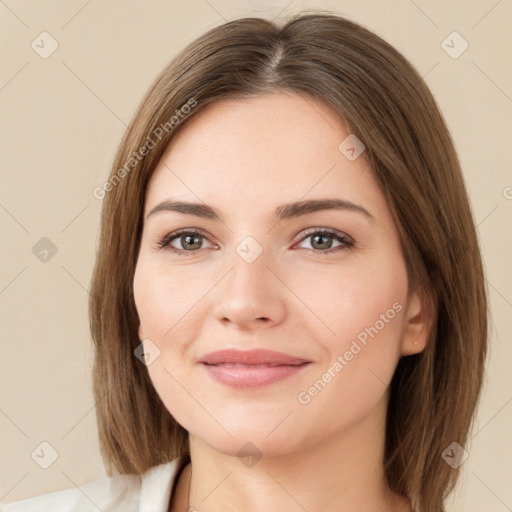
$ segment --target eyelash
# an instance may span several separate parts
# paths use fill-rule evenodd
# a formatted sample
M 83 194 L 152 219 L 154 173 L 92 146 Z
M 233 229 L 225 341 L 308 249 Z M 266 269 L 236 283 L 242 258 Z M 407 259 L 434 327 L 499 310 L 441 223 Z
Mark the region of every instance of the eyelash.
M 352 248 L 355 245 L 354 242 L 341 232 L 328 228 L 324 228 L 320 229 L 316 228 L 311 229 L 306 231 L 298 243 L 303 241 L 311 236 L 316 234 L 329 235 L 333 238 L 344 244 L 324 251 L 315 249 L 304 249 L 306 252 L 323 255 L 330 254 L 339 250 L 344 250 Z M 206 235 L 200 231 L 195 229 L 185 229 L 174 232 L 167 235 L 161 240 L 156 243 L 156 248 L 160 250 L 167 250 L 173 253 L 185 256 L 192 256 L 200 250 L 188 251 L 181 249 L 176 249 L 169 244 L 180 236 L 189 235 L 198 235 L 212 243 Z

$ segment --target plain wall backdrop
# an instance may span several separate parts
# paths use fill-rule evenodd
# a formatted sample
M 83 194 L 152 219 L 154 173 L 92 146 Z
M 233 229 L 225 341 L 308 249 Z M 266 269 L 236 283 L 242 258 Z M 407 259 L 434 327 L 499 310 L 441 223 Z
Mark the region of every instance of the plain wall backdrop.
M 492 335 L 485 387 L 462 476 L 455 495 L 448 502 L 449 512 L 504 512 L 512 508 L 512 380 L 511 376 L 512 334 L 512 185 L 510 143 L 512 112 L 512 0 L 293 1 L 257 2 L 226 0 L 150 1 L 42 1 L 0 0 L 0 127 L 2 184 L 0 194 L 0 220 L 2 228 L 2 264 L 0 270 L 0 297 L 2 336 L 0 411 L 0 502 L 8 502 L 82 484 L 106 476 L 99 451 L 91 383 L 92 349 L 87 312 L 88 288 L 95 255 L 101 204 L 92 191 L 106 181 L 116 149 L 136 108 L 153 79 L 184 46 L 210 28 L 239 17 L 286 18 L 304 9 L 331 10 L 368 27 L 401 51 L 423 75 L 440 106 L 459 152 L 483 251 L 492 315 Z

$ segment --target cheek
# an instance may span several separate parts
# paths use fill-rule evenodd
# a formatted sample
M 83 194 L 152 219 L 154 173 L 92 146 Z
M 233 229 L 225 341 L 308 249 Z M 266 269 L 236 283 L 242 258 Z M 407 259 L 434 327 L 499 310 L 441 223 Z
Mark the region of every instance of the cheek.
M 404 302 L 406 298 L 406 289 L 398 278 L 375 286 L 375 282 L 364 287 L 362 282 L 338 284 L 336 299 L 327 300 L 324 309 L 326 321 L 336 335 L 328 333 L 316 339 L 321 343 L 326 354 L 325 362 L 300 391 L 296 398 L 300 404 L 299 415 L 303 421 L 314 423 L 321 416 L 327 429 L 333 432 L 357 423 L 367 416 L 383 399 L 388 389 L 400 356 L 400 344 L 403 327 L 404 309 Z
M 308 279 L 299 290 L 308 306 L 320 316 L 322 323 L 315 338 L 325 354 L 325 359 L 315 378 L 307 384 L 310 388 L 304 388 L 301 403 L 310 403 L 304 412 L 308 415 L 325 414 L 332 415 L 333 426 L 340 423 L 347 411 L 353 411 L 352 419 L 364 416 L 382 397 L 390 383 L 400 356 L 401 339 L 403 330 L 405 305 L 407 298 L 407 279 L 404 265 L 380 266 L 377 261 L 373 267 L 366 261 L 360 268 L 355 266 L 348 272 L 332 272 L 322 281 L 329 284 L 319 288 L 317 279 Z M 342 410 L 332 409 L 333 404 L 340 404 Z
M 187 347 L 179 343 L 180 339 L 188 339 L 183 329 L 189 333 L 191 320 L 194 316 L 194 310 L 191 303 L 198 300 L 196 296 L 200 290 L 193 291 L 195 287 L 186 284 L 178 272 L 160 269 L 156 266 L 142 260 L 138 263 L 134 277 L 134 298 L 141 325 L 139 336 L 145 339 L 149 338 L 158 348 L 159 354 L 146 368 L 155 389 L 165 406 L 177 421 L 186 428 L 189 428 L 189 420 L 193 424 L 204 421 L 200 414 L 194 415 L 195 408 L 190 402 L 190 396 L 183 390 L 190 388 L 190 367 L 182 362 Z
M 352 340 L 358 339 L 362 344 L 371 339 L 380 339 L 379 346 L 395 345 L 399 343 L 402 330 L 403 314 L 407 297 L 407 281 L 405 267 L 398 265 L 386 265 L 376 258 L 373 265 L 370 259 L 350 266 L 326 267 L 319 272 L 301 273 L 300 279 L 290 274 L 287 278 L 297 297 L 301 299 L 302 304 L 297 304 L 297 308 L 302 309 L 307 306 L 304 317 L 312 336 L 322 342 L 323 347 L 332 354 L 342 352 L 348 349 Z M 314 324 L 318 325 L 314 331 Z
M 134 278 L 134 298 L 144 337 L 154 339 L 163 342 L 168 338 L 175 337 L 176 333 L 190 324 L 190 318 L 194 316 L 194 309 L 208 289 L 208 285 L 204 278 L 196 273 L 188 272 L 178 268 L 168 268 L 164 266 L 152 265 L 150 261 L 142 261 L 137 266 Z

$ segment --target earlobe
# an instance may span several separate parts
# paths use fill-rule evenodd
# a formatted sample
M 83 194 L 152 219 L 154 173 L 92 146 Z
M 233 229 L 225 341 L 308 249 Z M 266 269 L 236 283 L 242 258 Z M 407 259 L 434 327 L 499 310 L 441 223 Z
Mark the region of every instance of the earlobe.
M 404 356 L 416 354 L 422 352 L 426 347 L 431 333 L 433 308 L 424 290 L 414 292 L 410 295 L 404 315 L 404 328 L 402 338 L 401 355 Z
M 141 324 L 139 324 L 138 331 L 139 342 L 140 340 L 141 342 L 144 338 Z

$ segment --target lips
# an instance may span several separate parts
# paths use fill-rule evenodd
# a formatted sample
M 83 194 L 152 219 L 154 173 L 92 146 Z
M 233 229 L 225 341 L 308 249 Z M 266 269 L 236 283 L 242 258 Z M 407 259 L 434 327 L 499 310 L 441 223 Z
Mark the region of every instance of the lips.
M 285 365 L 299 365 L 310 361 L 274 351 L 260 349 L 246 351 L 231 349 L 226 349 L 210 353 L 204 356 L 199 362 L 212 365 L 240 365 L 245 366 L 249 365 L 253 366 L 262 365 L 272 366 Z
M 199 361 L 214 380 L 226 385 L 239 388 L 252 388 L 264 386 L 294 375 L 301 371 L 311 363 L 309 360 L 278 352 L 261 349 L 246 351 L 231 349 L 226 349 L 210 353 L 202 357 Z

